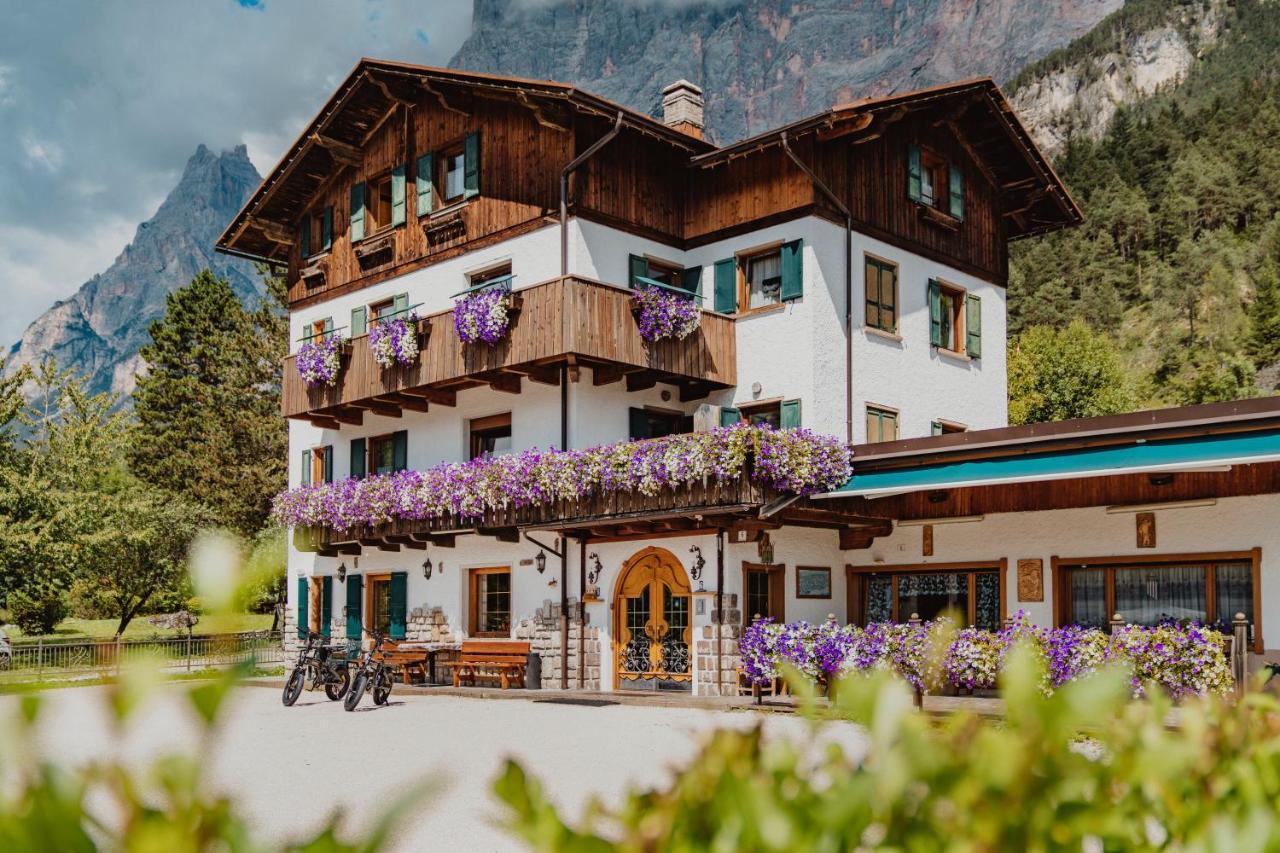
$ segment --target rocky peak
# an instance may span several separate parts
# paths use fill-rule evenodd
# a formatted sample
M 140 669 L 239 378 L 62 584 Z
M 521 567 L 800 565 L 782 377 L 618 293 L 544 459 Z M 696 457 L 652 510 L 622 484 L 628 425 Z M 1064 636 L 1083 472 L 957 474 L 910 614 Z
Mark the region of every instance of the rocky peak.
M 136 374 L 141 365 L 137 350 L 147 341 L 147 326 L 163 314 L 167 294 L 186 284 L 205 266 L 228 278 L 242 299 L 256 299 L 261 293 L 261 282 L 249 262 L 213 253 L 214 242 L 261 180 L 243 145 L 216 155 L 202 143 L 187 162 L 180 180 L 152 217 L 138 226 L 133 239 L 107 270 L 85 282 L 73 296 L 58 303 L 32 323 L 11 350 L 6 371 L 13 371 L 25 364 L 34 366 L 49 358 L 88 377 L 90 389 L 128 395 L 134 387 Z

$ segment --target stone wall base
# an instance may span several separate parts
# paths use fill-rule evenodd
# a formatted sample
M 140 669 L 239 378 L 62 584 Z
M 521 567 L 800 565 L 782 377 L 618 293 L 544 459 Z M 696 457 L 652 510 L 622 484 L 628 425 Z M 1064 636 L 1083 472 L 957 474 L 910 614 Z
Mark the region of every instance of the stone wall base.
M 735 620 L 722 625 L 715 624 L 703 626 L 695 642 L 696 667 L 693 694 L 699 696 L 737 696 L 737 669 L 740 664 L 739 644 L 741 629 L 739 622 Z M 717 670 L 717 648 L 719 653 Z
M 599 628 L 590 624 L 589 615 L 583 614 L 576 600 L 571 598 L 567 609 L 569 634 L 567 656 L 568 689 L 600 690 L 600 647 Z M 560 688 L 561 662 L 561 607 L 559 602 L 545 601 L 532 618 L 520 621 L 516 629 L 516 639 L 531 642 L 531 651 L 541 657 L 541 689 L 555 690 Z

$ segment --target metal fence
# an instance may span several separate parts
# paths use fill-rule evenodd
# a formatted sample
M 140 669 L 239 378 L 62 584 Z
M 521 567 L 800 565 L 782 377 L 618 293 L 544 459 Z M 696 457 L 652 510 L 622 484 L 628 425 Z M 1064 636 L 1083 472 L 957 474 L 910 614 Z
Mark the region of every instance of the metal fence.
M 166 672 L 186 672 L 213 667 L 223 667 L 247 662 L 269 666 L 284 664 L 285 657 L 280 632 L 253 632 L 232 634 L 156 638 L 141 640 L 39 640 L 33 643 L 14 644 L 8 657 L 0 657 L 0 681 L 38 680 L 47 677 L 65 678 L 80 675 L 101 675 L 115 673 L 121 665 L 134 661 L 153 660 Z

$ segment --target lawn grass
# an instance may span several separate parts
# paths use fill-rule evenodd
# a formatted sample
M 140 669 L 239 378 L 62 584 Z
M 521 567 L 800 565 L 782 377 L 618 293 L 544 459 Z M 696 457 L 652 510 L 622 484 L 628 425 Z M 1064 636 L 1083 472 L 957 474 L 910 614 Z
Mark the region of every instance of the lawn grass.
M 39 693 L 49 690 L 69 688 L 101 686 L 115 683 L 117 679 L 110 674 L 93 676 L 55 680 L 50 679 L 42 680 L 0 682 L 0 695 Z M 173 682 L 210 680 L 219 677 L 224 670 L 216 668 L 208 668 L 187 673 L 166 673 L 161 677 L 164 682 Z M 283 666 L 257 667 L 246 673 L 243 678 L 277 677 L 283 675 L 285 670 Z
M 272 622 L 272 614 L 250 614 L 217 613 L 201 616 L 193 630 L 194 634 L 219 634 L 269 630 Z M 45 635 L 46 641 L 58 641 L 90 638 L 97 639 L 112 639 L 119 621 L 114 619 L 89 620 L 69 618 L 59 624 L 53 634 Z M 186 629 L 166 630 L 150 624 L 145 617 L 136 617 L 129 625 L 123 635 L 123 639 L 149 639 L 155 637 L 186 636 Z M 24 635 L 16 625 L 7 624 L 2 627 L 11 640 L 21 643 L 35 642 L 39 637 Z

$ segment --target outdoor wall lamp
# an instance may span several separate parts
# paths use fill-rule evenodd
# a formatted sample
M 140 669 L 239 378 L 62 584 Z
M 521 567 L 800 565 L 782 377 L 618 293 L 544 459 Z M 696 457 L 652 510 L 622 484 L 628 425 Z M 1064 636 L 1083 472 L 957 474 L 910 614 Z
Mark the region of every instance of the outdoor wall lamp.
M 602 564 L 598 554 L 594 552 L 588 555 L 592 565 L 588 572 L 588 586 L 595 587 L 602 572 Z
M 693 565 L 690 571 L 690 576 L 692 580 L 697 581 L 701 578 L 702 571 L 705 566 L 705 559 L 702 554 L 701 548 L 697 545 L 692 545 L 689 552 L 696 555 Z
M 428 556 L 422 565 L 424 578 L 429 580 L 432 576 L 433 570 L 433 564 L 429 556 Z
M 337 578 L 339 582 L 344 582 L 347 573 L 347 569 L 344 562 L 342 562 L 337 569 Z
M 545 572 L 546 564 L 546 556 L 544 551 L 540 549 L 535 559 L 535 564 L 537 571 L 541 574 Z

